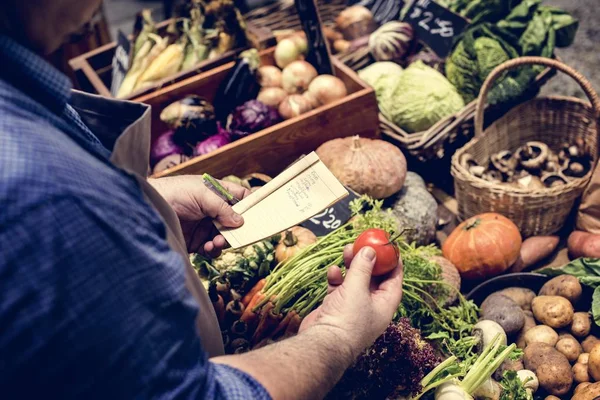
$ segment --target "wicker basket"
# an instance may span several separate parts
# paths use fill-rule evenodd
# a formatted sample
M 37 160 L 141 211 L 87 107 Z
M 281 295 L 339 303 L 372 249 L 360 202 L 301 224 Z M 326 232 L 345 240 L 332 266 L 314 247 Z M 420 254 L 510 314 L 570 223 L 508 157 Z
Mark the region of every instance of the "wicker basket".
M 296 10 L 294 0 L 281 0 L 272 4 L 255 9 L 245 14 L 244 17 L 247 21 L 251 21 L 257 26 L 267 28 L 272 31 L 285 30 L 303 30 L 302 26 Z M 319 14 L 324 25 L 332 24 L 335 19 L 342 10 L 347 7 L 345 0 L 322 0 L 318 2 Z
M 485 212 L 497 212 L 510 218 L 519 228 L 524 237 L 553 234 L 562 228 L 576 202 L 589 182 L 592 171 L 582 178 L 573 180 L 562 186 L 535 190 L 521 189 L 476 178 L 459 161 L 467 153 L 483 166 L 492 154 L 508 149 L 513 150 L 529 141 L 541 140 L 557 151 L 564 142 L 572 143 L 575 139 L 581 138 L 596 162 L 598 154 L 598 134 L 600 110 L 600 99 L 588 81 L 576 71 L 556 60 L 539 57 L 523 57 L 506 62 L 495 69 L 485 81 L 476 104 L 475 127 L 475 138 L 455 153 L 452 159 L 451 170 L 455 184 L 455 196 L 459 205 L 459 218 L 464 219 Z M 539 97 L 518 105 L 483 131 L 484 108 L 489 90 L 493 83 L 503 72 L 525 65 L 543 65 L 566 73 L 580 84 L 592 104 L 571 97 Z

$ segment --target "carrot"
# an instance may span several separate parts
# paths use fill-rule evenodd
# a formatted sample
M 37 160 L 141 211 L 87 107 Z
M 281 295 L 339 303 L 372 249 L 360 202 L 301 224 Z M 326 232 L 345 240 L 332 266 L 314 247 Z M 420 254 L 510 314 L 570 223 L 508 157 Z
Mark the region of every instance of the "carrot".
M 256 304 L 263 300 L 265 296 L 263 292 L 259 291 L 254 295 L 252 299 L 246 307 L 244 312 L 240 318 L 240 320 L 246 323 L 248 327 L 248 331 L 252 332 L 255 330 L 258 323 L 258 313 L 253 311 Z
M 292 317 L 282 338 L 288 338 L 296 335 L 297 334 L 299 329 L 302 322 L 302 318 L 299 314 L 295 313 Z
M 293 309 L 286 314 L 286 315 L 281 321 L 275 330 L 272 335 L 273 338 L 278 338 L 278 337 L 283 335 L 288 327 L 291 320 L 297 313 Z
M 269 337 L 279 324 L 282 315 L 273 313 L 274 305 L 270 300 L 263 308 L 261 312 L 261 317 L 255 332 L 254 332 L 251 343 L 255 345 L 263 339 Z
M 251 288 L 251 289 L 242 299 L 242 304 L 247 308 L 254 296 L 263 289 L 266 283 L 266 279 L 264 278 L 260 280 Z

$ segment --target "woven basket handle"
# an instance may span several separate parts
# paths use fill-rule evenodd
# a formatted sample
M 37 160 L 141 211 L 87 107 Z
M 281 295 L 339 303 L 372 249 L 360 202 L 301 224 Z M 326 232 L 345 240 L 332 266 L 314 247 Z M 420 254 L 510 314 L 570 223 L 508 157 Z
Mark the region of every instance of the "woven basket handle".
M 479 137 L 483 134 L 484 114 L 488 94 L 495 81 L 499 77 L 506 71 L 514 69 L 524 65 L 542 65 L 559 70 L 573 78 L 581 87 L 590 101 L 594 110 L 596 122 L 600 116 L 600 98 L 593 88 L 590 82 L 581 74 L 572 68 L 559 61 L 549 58 L 527 56 L 529 57 L 522 57 L 510 60 L 496 67 L 489 75 L 485 81 L 480 91 L 476 106 L 475 125 L 475 137 Z M 597 128 L 600 132 L 600 127 L 597 122 Z

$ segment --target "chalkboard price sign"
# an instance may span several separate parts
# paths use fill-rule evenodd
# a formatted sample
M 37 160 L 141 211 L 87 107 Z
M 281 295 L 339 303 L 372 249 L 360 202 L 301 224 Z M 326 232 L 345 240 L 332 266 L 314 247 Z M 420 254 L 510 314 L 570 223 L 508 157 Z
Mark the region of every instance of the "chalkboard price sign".
M 469 23 L 467 19 L 451 11 L 432 0 L 414 0 L 406 14 L 404 20 L 412 25 L 418 38 L 435 52 L 439 57 L 444 58 L 448 56 L 452 49 L 454 38 L 461 34 L 465 30 Z
M 129 67 L 129 56 L 131 48 L 131 43 L 125 34 L 120 30 L 118 33 L 117 45 L 112 62 L 112 70 L 111 93 L 115 98 L 124 79 Z
M 321 21 L 315 0 L 295 0 L 295 4 L 308 42 L 308 54 L 305 60 L 315 67 L 319 75 L 324 74 L 334 75 L 334 70 L 331 62 L 331 58 L 327 41 L 323 33 Z
M 332 206 L 327 208 L 320 213 L 314 216 L 300 225 L 310 230 L 317 236 L 323 236 L 335 230 L 347 222 L 351 218 L 350 203 L 355 199 L 359 198 L 360 196 L 348 188 L 349 195 Z

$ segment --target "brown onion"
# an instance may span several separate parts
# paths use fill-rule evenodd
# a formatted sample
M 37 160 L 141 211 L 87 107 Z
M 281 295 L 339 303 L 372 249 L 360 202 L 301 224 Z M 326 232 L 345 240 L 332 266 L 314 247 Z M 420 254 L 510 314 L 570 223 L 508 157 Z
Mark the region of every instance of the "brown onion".
M 264 88 L 269 87 L 281 87 L 282 79 L 282 73 L 280 69 L 275 66 L 270 65 L 266 65 L 259 68 L 257 72 L 257 76 L 260 86 Z
M 289 38 L 285 38 L 280 41 L 277 45 L 275 49 L 274 55 L 275 61 L 278 67 L 283 68 L 287 66 L 291 63 L 302 58 L 302 54 L 295 41 Z
M 303 93 L 303 95 L 309 102 L 312 108 L 316 108 L 320 106 L 321 104 L 317 98 L 311 93 L 307 91 L 308 92 Z
M 284 68 L 282 74 L 282 86 L 285 91 L 290 94 L 302 93 L 307 90 L 308 87 L 311 82 L 318 74 L 315 68 L 309 63 L 305 61 L 294 61 Z
M 320 75 L 311 82 L 308 88 L 308 92 L 312 94 L 321 104 L 327 104 L 343 98 L 347 95 L 347 90 L 344 82 L 340 79 L 331 75 Z
M 293 94 L 286 97 L 281 103 L 279 107 L 279 112 L 281 116 L 285 119 L 289 119 L 300 115 L 309 111 L 313 108 L 310 103 L 308 99 L 302 95 L 297 94 Z
M 261 90 L 258 95 L 257 100 L 264 104 L 275 108 L 279 107 L 280 103 L 287 97 L 287 93 L 279 87 L 268 87 Z

